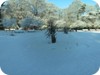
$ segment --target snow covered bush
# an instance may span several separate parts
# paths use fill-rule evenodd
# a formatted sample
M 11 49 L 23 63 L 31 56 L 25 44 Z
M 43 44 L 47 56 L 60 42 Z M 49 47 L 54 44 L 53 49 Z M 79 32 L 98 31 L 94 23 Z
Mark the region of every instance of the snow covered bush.
M 77 20 L 77 22 L 75 23 L 77 23 L 79 28 L 84 29 L 82 28 L 86 27 L 86 22 L 80 21 L 82 20 Z
M 86 23 L 84 21 L 78 20 L 76 22 L 72 23 L 70 27 L 71 29 L 75 29 L 76 31 L 79 30 L 84 29 L 85 26 L 86 28 Z
M 9 19 L 11 18 L 5 18 L 5 20 L 4 18 L 2 22 L 4 27 L 9 29 L 13 27 L 16 27 L 16 19 L 15 18 Z
M 11 30 L 11 34 L 9 35 L 14 36 L 14 34 L 15 36 L 14 31 L 16 28 L 16 19 L 15 18 L 9 19 L 11 18 L 7 19 L 8 18 L 4 19 L 3 20 L 3 26 L 8 29 Z
M 34 27 L 32 28 L 37 27 L 38 27 L 44 24 L 44 21 L 38 17 L 32 17 L 34 18 L 27 17 L 23 19 L 22 19 L 20 23 L 21 27 L 26 28 Z
M 30 25 L 31 23 L 32 25 L 32 18 L 26 18 L 22 19 L 20 24 L 22 28 L 23 27 L 29 27 Z
M 59 29 L 64 31 L 64 33 L 68 33 L 69 27 L 67 25 L 66 21 L 62 19 L 60 20 L 56 20 L 55 23 L 57 29 L 59 32 Z
M 61 19 L 62 20 L 59 20 L 55 21 L 55 24 L 57 28 L 64 28 L 66 25 L 66 21 L 65 21 Z

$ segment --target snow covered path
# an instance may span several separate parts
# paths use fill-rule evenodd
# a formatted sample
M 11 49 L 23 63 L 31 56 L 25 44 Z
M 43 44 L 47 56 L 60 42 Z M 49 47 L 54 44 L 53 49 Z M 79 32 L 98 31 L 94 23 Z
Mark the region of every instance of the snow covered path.
M 0 66 L 5 73 L 9 75 L 91 75 L 93 74 L 99 69 L 100 65 L 100 33 L 84 32 L 72 32 L 67 35 L 61 32 L 57 33 L 57 43 L 55 44 L 51 44 L 49 39 L 46 38 L 44 34 L 44 31 L 39 32 L 27 33 L 16 33 L 15 36 L 9 36 L 10 33 L 1 31 L 0 34 Z

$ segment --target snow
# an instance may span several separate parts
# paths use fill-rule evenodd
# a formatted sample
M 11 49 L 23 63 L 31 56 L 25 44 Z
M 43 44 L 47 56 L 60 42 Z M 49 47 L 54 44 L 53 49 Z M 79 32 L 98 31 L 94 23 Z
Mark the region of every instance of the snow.
M 4 73 L 0 67 L 0 75 L 8 75 Z
M 0 0 L 0 8 L 2 4 L 2 3 L 8 0 Z
M 95 1 L 99 6 L 100 8 L 100 1 L 98 0 L 92 0 Z
M 92 75 L 100 75 L 100 67 L 99 70 L 94 74 Z
M 0 32 L 0 66 L 3 72 L 9 75 L 92 75 L 97 72 L 100 66 L 100 33 L 92 32 L 70 32 L 69 34 L 65 34 L 62 32 L 58 32 L 57 35 L 57 43 L 53 44 L 51 44 L 50 39 L 45 37 L 45 31 L 37 31 L 33 32 L 15 33 L 14 32 L 15 36 L 10 36 L 11 32 L 1 31 Z

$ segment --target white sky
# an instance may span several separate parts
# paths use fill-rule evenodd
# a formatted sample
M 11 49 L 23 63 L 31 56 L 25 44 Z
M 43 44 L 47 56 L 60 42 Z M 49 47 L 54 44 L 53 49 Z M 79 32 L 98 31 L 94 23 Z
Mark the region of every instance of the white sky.
M 92 0 L 95 1 L 97 4 L 98 2 L 99 8 L 100 6 L 100 0 Z
M 0 0 L 0 6 L 1 8 L 1 4 L 5 1 L 7 0 Z

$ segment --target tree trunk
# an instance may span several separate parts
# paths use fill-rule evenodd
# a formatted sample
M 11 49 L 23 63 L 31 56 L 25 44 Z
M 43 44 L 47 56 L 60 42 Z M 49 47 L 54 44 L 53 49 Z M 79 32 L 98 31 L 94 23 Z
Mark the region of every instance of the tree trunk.
M 63 29 L 65 34 L 68 34 L 69 29 L 67 27 L 63 27 L 65 28 Z
M 0 9 L 0 30 L 4 30 L 3 24 L 2 23 L 2 19 L 1 8 Z
M 53 35 L 52 33 L 51 38 L 52 43 L 56 43 L 56 38 L 54 34 Z

